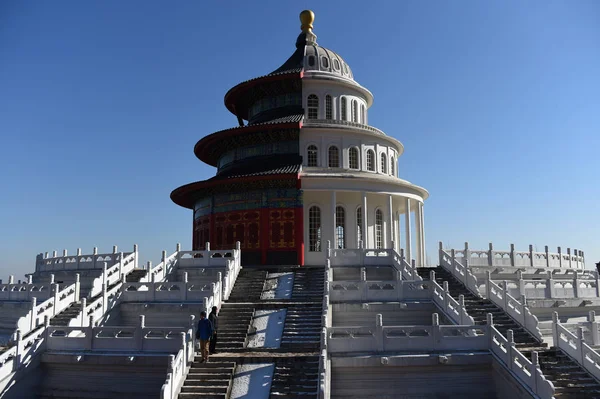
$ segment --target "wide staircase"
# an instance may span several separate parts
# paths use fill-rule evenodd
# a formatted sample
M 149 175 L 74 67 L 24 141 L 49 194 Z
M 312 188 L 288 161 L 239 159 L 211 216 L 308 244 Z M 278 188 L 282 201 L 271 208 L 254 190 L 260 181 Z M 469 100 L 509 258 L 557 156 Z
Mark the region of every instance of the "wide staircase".
M 231 293 L 227 302 L 240 303 L 244 303 L 260 301 L 267 275 L 267 271 L 250 269 L 242 269 L 239 273 Z
M 444 281 L 448 281 L 449 293 L 457 301 L 459 296 L 463 294 L 466 312 L 472 317 L 477 325 L 483 325 L 487 323 L 487 314 L 492 313 L 494 327 L 506 337 L 508 329 L 513 331 L 515 345 L 524 356 L 531 360 L 532 351 L 537 351 L 541 370 L 546 378 L 554 384 L 556 398 L 600 398 L 600 384 L 586 371 L 577 363 L 557 348 L 547 348 L 547 344 L 541 342 L 490 300 L 478 297 L 472 293 L 459 281 L 453 277 L 451 273 L 439 265 L 435 268 L 417 268 L 418 274 L 425 280 L 429 280 L 431 271 L 435 271 L 435 280 L 441 287 Z
M 205 399 L 212 398 L 228 398 L 230 394 L 232 385 L 232 379 L 236 365 L 234 362 L 201 362 L 201 356 L 196 356 L 182 387 L 179 398 L 201 398 Z
M 290 267 L 279 268 L 245 268 L 240 271 L 228 300 L 222 304 L 219 313 L 217 354 L 211 356 L 208 362 L 201 362 L 197 355 L 184 384 L 179 397 L 186 398 L 226 398 L 240 377 L 234 375 L 235 367 L 253 363 L 274 363 L 270 392 L 270 398 L 313 398 L 317 396 L 322 308 L 324 280 L 324 269 L 309 269 Z M 285 309 L 286 314 L 279 348 L 247 348 L 248 335 L 256 332 L 252 328 L 256 310 L 278 310 Z M 289 273 L 294 272 L 294 282 L 291 296 L 287 298 L 261 299 L 262 294 L 270 289 L 269 284 L 265 284 L 269 273 Z
M 320 347 L 320 336 L 322 329 L 322 303 L 302 303 L 288 306 L 287 310 L 280 348 L 292 352 L 318 352 Z
M 254 306 L 242 304 L 224 303 L 219 311 L 218 326 L 218 337 L 216 349 L 217 352 L 241 352 L 245 350 L 247 338 L 254 313 Z
M 292 295 L 292 300 L 317 301 L 322 301 L 325 283 L 324 278 L 325 273 L 323 268 L 307 268 L 294 272 L 294 279 Z
M 271 386 L 270 399 L 283 398 L 307 398 L 316 397 L 316 392 L 318 383 L 319 361 L 318 356 L 301 356 L 292 358 L 283 358 L 275 360 L 275 369 Z

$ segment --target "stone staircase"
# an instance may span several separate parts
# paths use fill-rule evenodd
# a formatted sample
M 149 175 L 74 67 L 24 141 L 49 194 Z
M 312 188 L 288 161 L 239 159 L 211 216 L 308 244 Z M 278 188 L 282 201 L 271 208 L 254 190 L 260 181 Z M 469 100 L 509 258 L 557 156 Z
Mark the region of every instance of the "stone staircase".
M 431 271 L 435 271 L 435 280 L 441 287 L 444 281 L 448 281 L 449 293 L 454 299 L 458 300 L 459 295 L 463 295 L 466 311 L 474 320 L 476 325 L 484 325 L 487 321 L 487 312 L 492 314 L 495 328 L 506 337 L 508 330 L 512 330 L 516 347 L 530 360 L 532 351 L 537 351 L 540 367 L 545 377 L 555 385 L 555 398 L 600 398 L 600 384 L 588 373 L 574 361 L 557 348 L 548 349 L 546 344 L 539 341 L 491 301 L 474 295 L 459 281 L 454 278 L 450 272 L 439 266 L 435 268 L 417 268 L 418 274 L 425 280 L 429 280 Z
M 59 313 L 50 320 L 50 325 L 55 326 L 68 326 L 71 319 L 75 318 L 81 312 L 82 308 L 82 303 L 79 301 L 75 302 L 61 312 Z
M 292 295 L 291 300 L 315 301 L 322 301 L 324 289 L 324 278 L 325 272 L 323 268 L 309 268 L 300 270 L 294 272 L 294 279 Z
M 320 303 L 304 303 L 291 305 L 287 307 L 285 322 L 281 342 L 280 349 L 292 352 L 318 352 L 320 347 L 320 336 L 322 328 L 322 302 Z
M 233 362 L 200 362 L 201 356 L 196 356 L 182 387 L 179 398 L 201 398 L 205 399 L 212 398 L 228 398 L 232 387 L 232 379 L 236 364 Z
M 147 270 L 143 269 L 133 269 L 126 277 L 126 282 L 138 282 L 147 274 Z
M 254 313 L 254 305 L 224 303 L 219 311 L 218 330 L 218 339 L 216 348 L 217 352 L 240 352 L 245 350 L 247 340 L 247 336 Z
M 228 302 L 244 303 L 260 301 L 267 276 L 267 271 L 248 269 L 242 269 L 239 273 L 229 297 Z
M 282 358 L 275 361 L 275 368 L 273 376 L 270 394 L 270 399 L 283 398 L 313 398 L 317 396 L 318 384 L 319 358 L 316 356 L 296 356 L 291 358 Z

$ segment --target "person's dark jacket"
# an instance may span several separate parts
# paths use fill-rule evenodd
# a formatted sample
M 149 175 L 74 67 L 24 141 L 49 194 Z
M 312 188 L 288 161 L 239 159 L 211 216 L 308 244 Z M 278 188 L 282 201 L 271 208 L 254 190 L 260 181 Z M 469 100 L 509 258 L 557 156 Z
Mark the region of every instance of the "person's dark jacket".
M 210 320 L 206 318 L 199 320 L 196 334 L 196 338 L 199 339 L 203 340 L 207 340 L 211 337 L 213 332 L 213 328 L 212 324 Z
M 211 312 L 208 317 L 208 318 L 211 322 L 213 327 L 214 333 L 216 333 L 218 329 L 218 317 L 216 313 L 215 312 Z

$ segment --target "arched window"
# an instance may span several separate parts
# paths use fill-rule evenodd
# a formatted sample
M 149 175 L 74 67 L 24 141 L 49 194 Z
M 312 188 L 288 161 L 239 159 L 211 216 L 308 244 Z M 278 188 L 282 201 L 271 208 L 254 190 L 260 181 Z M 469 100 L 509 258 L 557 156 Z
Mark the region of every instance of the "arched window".
M 342 97 L 341 100 L 341 119 L 345 121 L 347 120 L 347 102 L 346 97 Z
M 313 94 L 311 94 L 310 96 L 309 94 L 307 101 L 308 113 L 307 118 L 310 119 L 318 119 L 319 100 L 317 96 Z
M 390 157 L 390 173 L 393 177 L 395 174 L 395 159 L 392 155 L 392 157 Z
M 323 57 L 321 58 L 322 62 L 322 65 L 324 69 L 328 69 L 329 67 L 329 61 L 327 57 Z
M 310 66 L 314 66 L 315 64 L 315 57 L 313 56 L 309 56 L 308 59 L 308 65 Z
M 330 146 L 328 150 L 329 159 L 328 162 L 328 166 L 334 168 L 339 168 L 340 166 L 339 151 L 338 147 L 334 146 Z
M 325 119 L 331 120 L 332 118 L 333 120 L 332 103 L 332 98 L 330 95 L 326 95 L 325 100 Z
M 310 145 L 307 149 L 307 166 L 314 167 L 318 166 L 318 150 L 317 146 L 313 145 Z
M 383 248 L 383 236 L 382 238 L 383 230 L 383 212 L 379 209 L 377 209 L 375 213 L 375 239 L 376 249 L 380 249 Z
M 335 70 L 339 70 L 340 68 L 340 64 L 338 60 L 334 58 L 333 65 Z
M 364 104 L 361 104 L 361 122 L 362 124 L 366 124 L 366 119 L 365 108 Z
M 363 239 L 362 230 L 363 232 L 362 223 L 362 208 L 358 207 L 356 211 L 356 216 L 357 236 L 357 247 L 359 247 L 359 243 L 364 240 Z
M 359 162 L 358 149 L 355 147 L 351 147 L 349 150 L 349 168 L 352 169 L 359 169 Z
M 381 173 L 387 174 L 387 158 L 385 154 L 383 152 L 381 155 Z
M 372 150 L 368 150 L 367 153 L 366 162 L 367 170 L 370 171 L 375 171 L 375 163 L 374 156 L 375 158 L 374 151 Z
M 309 210 L 309 252 L 321 252 L 321 213 L 320 208 L 316 206 L 312 206 Z
M 358 119 L 358 114 L 357 109 L 358 111 L 356 100 L 352 100 L 352 108 L 351 112 L 352 122 L 358 122 L 357 117 Z
M 336 209 L 335 219 L 336 233 L 336 249 L 344 249 L 345 247 L 345 210 L 342 206 L 337 206 Z

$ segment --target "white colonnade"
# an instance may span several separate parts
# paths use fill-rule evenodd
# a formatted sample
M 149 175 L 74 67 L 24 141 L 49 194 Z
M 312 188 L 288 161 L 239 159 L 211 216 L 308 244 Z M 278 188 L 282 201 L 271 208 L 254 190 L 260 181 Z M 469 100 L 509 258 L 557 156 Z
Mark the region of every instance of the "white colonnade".
M 361 246 L 366 249 L 393 249 L 399 252 L 404 249 L 406 258 L 415 259 L 417 266 L 424 266 L 426 259 L 424 225 L 424 212 L 422 200 L 398 194 L 362 191 L 324 190 L 305 190 L 304 194 L 305 232 L 305 258 L 307 264 L 321 264 L 326 241 L 331 241 L 333 248 L 357 249 Z M 310 220 L 309 214 L 312 207 L 319 207 L 320 221 Z M 314 245 L 316 239 L 318 244 Z M 311 246 L 311 236 L 313 241 Z

